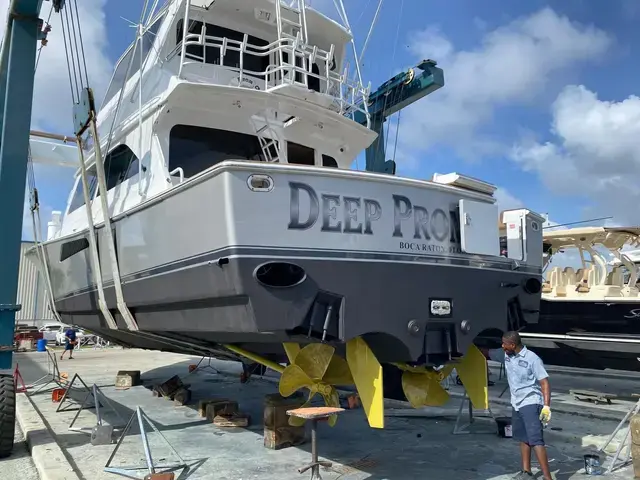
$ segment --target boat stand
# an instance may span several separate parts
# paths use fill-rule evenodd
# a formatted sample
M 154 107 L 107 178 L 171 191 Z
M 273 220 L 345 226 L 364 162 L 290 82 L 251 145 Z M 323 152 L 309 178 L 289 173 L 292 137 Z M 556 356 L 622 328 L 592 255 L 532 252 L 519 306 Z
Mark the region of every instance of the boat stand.
M 212 356 L 203 356 L 200 360 L 196 366 L 189 374 L 193 374 L 199 370 L 212 369 L 216 374 L 220 374 L 221 372 L 217 369 L 211 365 Z M 205 359 L 206 357 L 208 360 L 207 364 L 201 366 L 202 363 Z
M 631 462 L 631 449 L 632 441 L 630 423 L 627 427 L 627 432 L 623 441 L 621 441 L 613 457 L 609 466 L 605 472 L 609 474 L 616 468 L 622 468 Z M 610 444 L 616 435 L 630 419 L 633 416 L 640 412 L 640 398 L 633 407 L 629 410 L 602 447 L 599 448 L 595 451 L 602 453 L 606 456 L 610 456 L 605 451 L 606 447 Z M 626 445 L 626 449 L 625 458 L 619 464 L 620 454 Z M 640 395 L 634 393 L 634 396 L 640 396 Z
M 138 406 L 126 425 L 113 451 L 107 461 L 104 468 L 105 472 L 123 476 L 130 478 L 137 479 L 147 478 L 157 474 L 156 469 L 161 469 L 166 471 L 164 473 L 175 470 L 183 469 L 183 473 L 189 468 L 187 464 L 150 419 L 143 411 L 140 406 Z M 136 419 L 140 430 L 140 434 L 147 465 L 143 467 L 128 466 L 114 467 L 110 465 L 125 437 Z M 164 466 L 154 465 L 147 437 L 147 433 L 144 425 L 145 421 L 160 437 L 177 458 L 179 463 Z M 139 476 L 136 472 L 142 470 L 147 470 L 144 477 Z
M 475 433 L 490 433 L 494 434 L 497 433 L 497 423 L 490 406 L 489 405 L 487 410 L 489 415 L 494 421 L 495 428 L 490 429 L 492 430 L 480 431 L 474 429 L 473 433 L 470 429 L 471 425 L 475 422 L 472 403 L 469 398 L 465 389 L 464 394 L 460 404 L 456 418 L 456 422 L 452 433 L 455 435 Z M 468 417 L 465 423 L 461 425 L 464 415 L 463 410 L 466 402 L 468 409 L 467 413 Z
M 27 390 L 38 387 L 35 391 L 27 392 L 28 395 L 34 395 L 46 389 L 57 388 L 55 387 L 66 389 L 67 381 L 61 377 L 55 353 L 48 348 L 46 348 L 47 358 L 47 373 L 33 383 L 26 386 Z
M 122 428 L 125 422 L 121 415 L 114 407 L 98 386 L 94 383 L 68 427 L 68 430 L 83 433 L 91 434 L 91 441 L 92 445 L 104 445 L 112 443 L 112 437 L 114 428 Z M 92 396 L 96 415 L 96 424 L 92 427 L 75 427 L 74 425 L 83 410 L 85 410 L 87 401 Z M 102 402 L 117 416 L 121 423 L 118 425 L 107 425 L 103 424 L 101 402 Z
M 67 411 L 71 411 L 78 410 L 78 408 L 69 408 L 72 406 L 81 403 L 70 397 L 72 396 L 69 393 L 74 391 L 74 384 L 78 381 L 82 384 L 82 388 L 75 387 L 75 392 L 80 392 L 85 391 L 87 395 L 91 394 L 91 390 L 88 386 L 76 372 L 72 378 L 71 382 L 67 383 L 65 387 L 65 391 L 56 410 L 56 413 Z M 95 406 L 86 406 L 83 408 L 95 408 Z M 68 406 L 64 406 L 66 402 Z

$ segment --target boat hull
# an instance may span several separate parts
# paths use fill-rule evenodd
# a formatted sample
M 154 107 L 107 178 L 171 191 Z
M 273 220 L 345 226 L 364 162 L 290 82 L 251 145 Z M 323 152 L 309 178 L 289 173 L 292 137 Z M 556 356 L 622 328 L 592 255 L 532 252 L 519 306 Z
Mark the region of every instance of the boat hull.
M 596 369 L 610 369 L 634 371 L 640 371 L 640 302 L 621 302 L 551 301 L 542 299 L 539 322 L 534 325 L 529 325 L 522 330 L 523 342 L 539 354 L 545 363 L 562 366 Z
M 109 267 L 107 239 L 103 228 L 97 230 L 106 302 L 118 325 L 118 330 L 110 330 L 98 306 L 98 296 L 93 281 L 86 231 L 45 244 L 57 310 L 65 322 L 82 326 L 106 338 L 135 347 L 190 353 L 220 349 L 221 344 L 233 343 L 255 353 L 285 359 L 281 343 L 327 341 L 341 350 L 348 340 L 362 336 L 381 362 L 423 362 L 439 364 L 464 353 L 482 330 L 505 330 L 526 321 L 536 322 L 540 295 L 524 291 L 527 280 L 541 280 L 540 267 L 521 265 L 516 271 L 506 258 L 462 254 L 455 208 L 464 194 L 423 183 L 404 183 L 395 177 L 372 175 L 368 181 L 357 179 L 353 172 L 244 163 L 219 166 L 136 210 L 112 219 L 124 298 L 140 330 L 128 331 L 118 309 Z M 272 190 L 257 192 L 247 186 L 252 175 L 269 175 Z M 277 272 L 282 265 L 295 267 L 297 277 L 259 275 L 265 268 Z M 444 315 L 433 312 L 432 301 L 448 302 L 452 309 Z M 442 223 L 422 221 L 426 212 L 440 212 Z M 408 215 L 420 209 L 420 223 Z M 519 318 L 510 317 L 508 311 L 519 311 Z M 340 211 L 343 205 L 351 205 L 348 212 Z

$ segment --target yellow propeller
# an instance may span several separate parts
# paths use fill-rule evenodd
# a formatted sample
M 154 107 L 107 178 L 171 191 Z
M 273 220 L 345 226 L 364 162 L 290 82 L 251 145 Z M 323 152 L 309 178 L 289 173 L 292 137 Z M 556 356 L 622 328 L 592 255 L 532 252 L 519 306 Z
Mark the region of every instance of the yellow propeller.
M 341 357 L 334 355 L 336 349 L 330 345 L 319 343 L 310 344 L 300 349 L 299 345 L 285 342 L 284 347 L 290 363 L 282 372 L 279 384 L 279 392 L 284 397 L 288 397 L 301 388 L 309 388 L 309 396 L 304 406 L 309 405 L 315 394 L 320 394 L 323 398 L 326 405 L 330 407 L 340 407 L 339 397 L 334 385 L 353 385 L 353 379 L 347 362 Z M 289 417 L 289 424 L 298 426 L 304 424 L 304 420 L 296 417 Z M 333 426 L 337 420 L 337 416 L 333 415 L 329 417 L 328 423 Z
M 402 385 L 403 391 L 407 399 L 413 408 L 419 408 L 425 406 L 441 406 L 447 403 L 449 399 L 449 394 L 442 386 L 440 382 L 450 374 L 455 365 L 446 365 L 441 371 L 437 371 L 423 367 L 416 367 L 403 364 L 394 364 L 404 372 L 402 376 Z
M 447 364 L 442 370 L 437 371 L 423 367 L 415 367 L 400 363 L 394 364 L 404 372 L 402 376 L 402 385 L 405 396 L 414 409 L 426 406 L 443 406 L 449 401 L 449 394 L 442 386 L 440 382 L 455 368 L 474 407 L 478 409 L 488 409 L 488 397 L 486 359 L 473 343 L 459 362 Z

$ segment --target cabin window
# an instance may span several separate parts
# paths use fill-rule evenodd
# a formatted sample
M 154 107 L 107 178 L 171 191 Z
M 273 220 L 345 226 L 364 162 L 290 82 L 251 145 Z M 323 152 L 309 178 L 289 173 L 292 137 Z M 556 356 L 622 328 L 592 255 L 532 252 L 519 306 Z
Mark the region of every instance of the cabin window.
M 70 203 L 68 213 L 70 213 L 85 205 L 85 202 L 83 190 L 83 184 L 81 176 L 79 176 L 74 194 L 72 199 Z M 89 186 L 89 198 L 93 198 L 92 197 L 97 187 L 97 178 L 96 174 L 95 167 L 91 167 L 87 172 L 87 178 Z
M 139 159 L 127 145 L 121 144 L 112 150 L 105 159 L 104 166 L 107 191 L 108 191 L 132 177 L 138 173 L 139 165 Z M 96 196 L 100 195 L 98 189 Z
M 226 160 L 250 160 L 259 161 L 264 159 L 260 145 L 256 136 L 230 131 L 196 126 L 176 125 L 171 129 L 169 143 L 169 172 L 181 166 L 187 179 L 214 165 Z
M 207 39 L 207 46 L 197 45 L 187 45 L 186 50 L 187 57 L 209 64 L 222 65 L 233 68 L 240 68 L 240 52 L 235 48 L 239 48 L 239 43 L 233 42 L 229 45 L 234 49 L 228 47 L 225 53 L 223 61 L 221 63 L 221 52 L 222 40 Z M 248 52 L 244 52 L 243 65 L 243 70 L 249 73 L 264 73 L 270 64 L 269 55 L 253 55 L 251 51 L 258 53 L 260 50 L 252 49 L 251 46 L 266 47 L 270 43 L 262 39 L 248 35 Z M 213 24 L 196 21 L 190 21 L 188 34 L 201 34 L 204 24 L 207 37 L 219 37 L 242 42 L 244 38 L 244 33 Z M 182 44 L 184 19 L 180 19 L 177 24 L 176 41 L 177 45 Z M 267 53 L 263 49 L 261 53 Z
M 315 152 L 312 148 L 291 142 L 287 142 L 287 159 L 288 163 L 293 164 L 308 165 L 312 166 L 315 165 Z
M 117 64 L 109 86 L 105 95 L 102 105 L 108 103 L 120 90 L 124 86 L 125 82 L 133 76 L 140 68 L 140 54 L 137 43 L 135 41 L 120 59 Z M 146 31 L 143 35 L 142 40 L 142 64 L 143 64 L 152 48 L 158 31 L 166 15 L 165 11 Z M 128 76 L 129 63 L 133 60 Z
M 333 167 L 337 168 L 338 166 L 337 162 L 333 157 L 323 154 L 322 157 L 322 165 L 325 167 Z
M 110 190 L 138 173 L 139 160 L 127 145 L 121 144 L 114 148 L 105 158 L 104 167 L 107 190 Z M 84 205 L 84 199 L 82 182 L 80 178 L 69 209 L 69 213 Z M 97 174 L 94 166 L 88 170 L 87 175 L 90 189 L 89 194 L 90 198 L 99 196 L 99 190 L 97 187 Z

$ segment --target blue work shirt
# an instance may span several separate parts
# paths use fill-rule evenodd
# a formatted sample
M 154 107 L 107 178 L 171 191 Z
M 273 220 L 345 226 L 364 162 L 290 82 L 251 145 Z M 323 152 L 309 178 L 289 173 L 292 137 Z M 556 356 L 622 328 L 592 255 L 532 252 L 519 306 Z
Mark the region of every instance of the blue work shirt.
M 71 341 L 75 341 L 76 339 L 76 333 L 74 329 L 69 329 L 65 332 L 65 336 Z
M 540 383 L 538 382 L 548 377 L 542 361 L 535 353 L 523 347 L 521 351 L 513 356 L 508 356 L 502 348 L 489 350 L 489 356 L 491 360 L 504 363 L 511 394 L 511 406 L 517 411 L 522 407 L 526 405 L 536 404 L 543 405 L 544 403 Z

